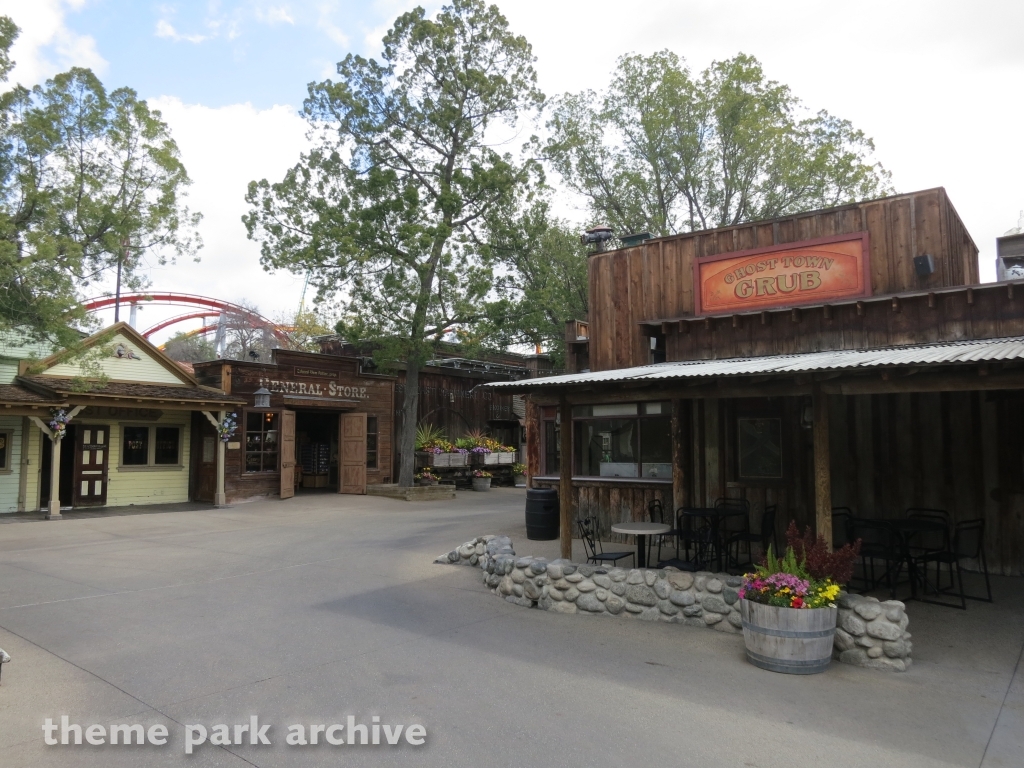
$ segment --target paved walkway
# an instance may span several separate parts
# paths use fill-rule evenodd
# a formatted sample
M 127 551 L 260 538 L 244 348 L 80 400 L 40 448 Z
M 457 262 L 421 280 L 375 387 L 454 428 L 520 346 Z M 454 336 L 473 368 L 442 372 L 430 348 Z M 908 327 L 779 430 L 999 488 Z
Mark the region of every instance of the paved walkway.
M 996 579 L 997 604 L 972 604 L 966 612 L 910 603 L 916 665 L 907 675 L 886 674 L 835 664 L 824 674 L 808 678 L 776 675 L 745 664 L 741 638 L 706 630 L 597 617 L 565 616 L 515 607 L 486 592 L 475 569 L 433 565 L 433 557 L 480 533 L 508 533 L 522 554 L 555 555 L 558 542 L 527 542 L 523 525 L 523 490 L 500 489 L 487 494 L 460 493 L 456 500 L 416 505 L 379 498 L 316 496 L 211 509 L 58 521 L 0 528 L 0 645 L 13 656 L 0 683 L 0 766 L 406 766 L 780 766 L 1009 766 L 1020 768 L 1024 745 L 1024 593 L 1021 580 Z M 285 747 L 285 724 L 343 722 L 346 716 L 428 726 L 428 744 L 421 748 Z M 172 734 L 167 747 L 44 747 L 40 725 L 63 714 L 82 724 L 124 722 L 165 723 Z M 242 723 L 255 714 L 271 728 L 273 746 L 201 747 L 189 759 L 183 754 L 183 723 Z

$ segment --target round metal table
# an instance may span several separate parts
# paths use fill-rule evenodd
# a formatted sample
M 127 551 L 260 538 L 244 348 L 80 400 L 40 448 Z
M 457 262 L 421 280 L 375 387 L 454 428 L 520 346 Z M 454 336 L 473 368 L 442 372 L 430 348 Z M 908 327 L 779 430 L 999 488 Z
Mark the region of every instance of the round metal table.
M 610 529 L 612 532 L 635 536 L 637 545 L 637 568 L 647 568 L 646 552 L 646 544 L 647 536 L 667 533 L 671 530 L 671 526 L 661 523 L 639 522 L 613 524 Z
M 719 507 L 715 508 L 683 508 L 681 514 L 691 517 L 708 519 L 711 527 L 711 544 L 713 551 L 712 557 L 715 559 L 717 571 L 722 572 L 722 555 L 723 545 L 720 532 L 722 520 L 726 517 L 747 515 L 748 511 L 735 507 Z

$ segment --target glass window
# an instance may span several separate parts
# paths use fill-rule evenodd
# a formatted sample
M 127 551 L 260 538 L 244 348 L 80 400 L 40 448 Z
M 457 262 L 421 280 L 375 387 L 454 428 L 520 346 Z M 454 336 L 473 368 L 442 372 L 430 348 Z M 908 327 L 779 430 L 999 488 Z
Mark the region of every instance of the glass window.
M 149 462 L 149 428 L 126 426 L 123 430 L 123 453 L 122 464 L 130 466 L 135 465 L 146 466 Z
M 246 415 L 245 453 L 245 472 L 277 472 L 278 465 L 279 414 L 267 412 L 251 412 Z
M 367 416 L 367 468 L 375 470 L 378 466 L 377 450 L 378 452 L 378 420 L 376 416 Z
M 738 473 L 741 479 L 778 479 L 783 477 L 781 438 L 781 418 L 738 418 Z
M 548 420 L 543 422 L 544 458 L 544 465 L 542 469 L 542 474 L 553 475 L 560 473 L 560 425 L 553 420 Z
M 0 470 L 5 470 L 10 469 L 10 463 L 12 432 L 0 432 Z
M 176 427 L 155 427 L 155 448 L 154 463 L 158 465 L 175 465 L 179 463 L 179 444 L 180 430 Z
M 640 448 L 641 476 L 650 477 L 665 479 L 671 479 L 672 473 L 671 422 L 669 418 L 645 418 L 639 420 L 640 430 Z
M 636 419 L 595 419 L 575 422 L 575 436 L 578 449 L 577 474 L 590 476 L 611 477 L 637 477 L 637 442 L 638 434 Z

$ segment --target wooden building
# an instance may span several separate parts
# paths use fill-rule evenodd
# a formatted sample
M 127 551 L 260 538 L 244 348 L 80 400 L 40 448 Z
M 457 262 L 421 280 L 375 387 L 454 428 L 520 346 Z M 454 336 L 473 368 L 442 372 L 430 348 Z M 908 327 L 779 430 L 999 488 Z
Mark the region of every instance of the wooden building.
M 225 490 L 228 502 L 275 495 L 284 498 L 307 492 L 365 493 L 366 485 L 393 482 L 392 456 L 394 436 L 395 377 L 363 371 L 362 359 L 275 349 L 271 363 L 220 360 L 194 364 L 197 380 L 241 398 L 245 405 L 237 411 L 238 435 L 226 445 Z M 213 502 L 215 474 L 210 452 L 203 447 L 215 438 L 213 427 L 193 418 L 193 499 Z
M 978 251 L 942 188 L 771 220 L 650 240 L 589 257 L 590 317 L 568 329 L 569 375 L 487 386 L 496 390 L 528 394 L 528 464 L 532 486 L 559 486 L 563 508 L 563 543 L 576 515 L 598 515 L 606 536 L 610 522 L 645 518 L 647 501 L 661 497 L 667 508 L 713 505 L 719 497 L 744 497 L 751 502 L 751 529 L 756 530 L 764 505 L 777 504 L 779 535 L 791 518 L 831 537 L 831 509 L 846 506 L 861 518 L 896 518 L 912 507 L 944 508 L 954 520 L 985 519 L 987 560 L 994 571 L 1019 575 L 1024 565 L 1024 281 L 978 284 Z

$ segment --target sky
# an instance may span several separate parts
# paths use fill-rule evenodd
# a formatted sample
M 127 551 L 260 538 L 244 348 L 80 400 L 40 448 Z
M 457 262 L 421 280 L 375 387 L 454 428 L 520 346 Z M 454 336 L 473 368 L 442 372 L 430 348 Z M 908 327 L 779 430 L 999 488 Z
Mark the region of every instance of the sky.
M 994 279 L 995 238 L 1016 226 L 1024 206 L 1024 47 L 1018 43 L 1024 26 L 1024 3 L 992 0 L 829 3 L 787 0 L 643 0 L 639 2 L 502 0 L 497 3 L 515 31 L 532 43 L 541 88 L 548 96 L 585 89 L 602 92 L 619 55 L 671 49 L 695 71 L 742 51 L 758 57 L 769 77 L 788 85 L 811 111 L 822 109 L 852 122 L 875 141 L 877 159 L 889 170 L 899 193 L 943 185 L 980 249 L 982 280 Z M 306 127 L 299 114 L 308 83 L 334 76 L 335 63 L 351 53 L 377 57 L 381 39 L 397 16 L 418 4 L 401 0 L 147 2 L 143 0 L 0 0 L 0 14 L 10 15 L 23 31 L 11 54 L 18 64 L 10 79 L 31 86 L 73 65 L 92 67 L 108 88 L 130 86 L 164 114 L 192 180 L 187 203 L 203 213 L 201 261 L 151 268 L 152 289 L 193 293 L 256 304 L 268 318 L 294 314 L 303 293 L 303 277 L 284 272 L 268 274 L 259 266 L 259 246 L 248 240 L 240 218 L 246 211 L 244 192 L 250 180 L 278 181 L 306 147 Z M 143 330 L 182 309 L 150 307 L 141 313 L 137 326 Z M 563 215 L 583 221 L 582 204 L 563 194 Z M 421 3 L 433 13 L 441 3 Z

